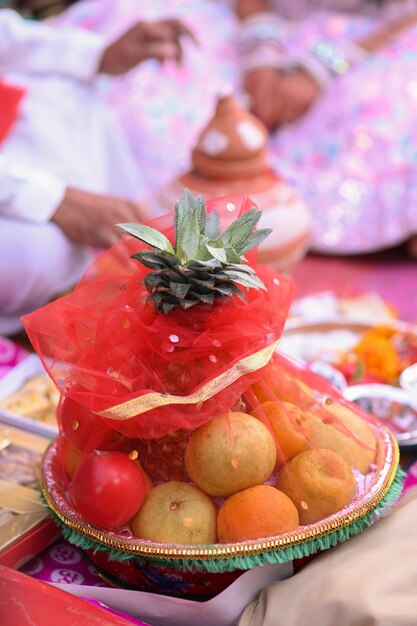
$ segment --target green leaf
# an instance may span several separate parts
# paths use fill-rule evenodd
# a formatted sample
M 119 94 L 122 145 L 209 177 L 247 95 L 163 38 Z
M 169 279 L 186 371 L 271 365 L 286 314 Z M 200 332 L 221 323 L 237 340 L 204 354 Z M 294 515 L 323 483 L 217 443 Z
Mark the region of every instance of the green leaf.
M 214 303 L 215 298 L 215 294 L 214 293 L 210 293 L 208 294 L 197 294 L 198 299 L 202 302 L 210 305 Z
M 130 258 L 137 260 L 145 266 L 153 270 L 159 270 L 164 269 L 169 266 L 167 262 L 162 258 L 158 255 L 152 252 L 148 251 L 132 254 Z
M 143 281 L 144 284 L 148 291 L 152 292 L 156 287 L 164 283 L 163 279 L 158 273 L 154 272 L 150 272 L 150 273 L 146 275 Z
M 164 300 L 165 298 L 163 294 L 157 291 L 153 293 L 147 298 L 146 302 L 151 302 L 155 307 L 158 310 L 161 304 Z
M 251 266 L 242 264 L 231 264 L 225 269 L 229 270 L 241 272 L 248 274 L 255 275 L 255 271 Z
M 231 264 L 238 264 L 242 261 L 242 257 L 238 254 L 234 248 L 229 248 L 229 247 L 224 250 L 226 250 L 227 262 Z
M 194 286 L 193 290 L 200 291 L 202 290 L 208 292 L 216 289 L 214 278 L 215 277 L 210 277 L 210 279 L 208 280 L 201 280 L 197 278 L 193 277 L 190 278 L 190 283 Z
M 262 229 L 255 231 L 251 232 L 241 246 L 237 247 L 237 252 L 242 255 L 254 248 L 260 245 L 272 231 L 272 229 Z
M 180 199 L 176 202 L 174 212 L 174 222 L 175 230 L 176 242 L 178 242 L 179 235 L 185 224 L 187 219 L 190 214 L 194 209 L 195 200 L 193 195 L 188 189 L 184 189 L 183 193 Z
M 213 270 L 217 269 L 222 267 L 222 264 L 214 258 L 210 258 L 209 260 L 205 261 L 200 261 L 192 260 L 187 263 L 187 268 L 193 272 L 198 271 L 200 277 L 204 280 L 210 277 Z
M 176 252 L 183 263 L 194 258 L 198 251 L 200 246 L 200 233 L 197 210 L 194 210 L 187 218 L 187 219 L 179 231 L 178 238 L 176 244 Z
M 210 240 L 217 240 L 220 235 L 220 219 L 216 211 L 214 209 L 207 218 L 204 233 Z
M 255 288 L 259 289 L 260 288 L 266 290 L 264 283 L 255 275 L 247 274 L 239 272 L 232 272 L 226 271 L 227 275 L 232 281 L 237 283 L 245 287 L 250 288 Z
M 200 233 L 204 233 L 206 225 L 207 218 L 206 211 L 206 205 L 203 196 L 199 195 L 195 198 L 194 202 L 198 217 Z
M 241 300 L 246 301 L 246 297 L 244 293 L 234 283 L 230 282 L 229 282 L 225 284 L 217 284 L 216 286 L 216 290 L 225 296 L 231 296 L 235 293 Z
M 162 306 L 162 312 L 165 314 L 167 314 L 171 312 L 175 307 L 175 305 L 170 303 L 164 302 Z
M 242 215 L 229 225 L 227 229 L 223 233 L 221 237 L 225 244 L 231 246 L 236 249 L 242 244 L 258 222 L 261 216 L 261 212 L 251 208 L 251 210 Z
M 204 244 L 199 247 L 198 251 L 193 260 L 194 261 L 202 261 L 202 262 L 210 260 L 211 256 L 211 255 L 207 249 L 206 245 L 206 241 Z
M 206 248 L 213 258 L 217 260 L 222 263 L 227 263 L 227 258 L 225 249 L 222 247 L 216 247 L 212 245 L 206 244 Z M 212 243 L 214 242 L 209 242 Z
M 238 296 L 241 301 L 246 302 L 247 300 L 245 293 L 236 285 L 232 283 L 231 288 L 234 294 Z
M 175 269 L 171 268 L 167 268 L 162 271 L 161 272 L 166 280 L 172 281 L 173 282 L 185 284 L 189 282 L 188 281 L 186 277 L 182 276 L 180 272 L 179 272 Z
M 163 250 L 174 253 L 174 250 L 168 238 L 157 230 L 143 224 L 127 223 L 123 224 L 116 224 L 128 234 L 138 239 L 144 243 L 158 250 Z
M 191 286 L 188 282 L 188 284 L 173 282 L 171 280 L 170 285 L 170 291 L 172 295 L 180 299 L 181 300 L 183 300 L 187 294 Z
M 185 310 L 197 304 L 198 304 L 199 301 L 197 299 L 195 300 L 185 300 L 181 301 L 181 308 L 185 309 Z

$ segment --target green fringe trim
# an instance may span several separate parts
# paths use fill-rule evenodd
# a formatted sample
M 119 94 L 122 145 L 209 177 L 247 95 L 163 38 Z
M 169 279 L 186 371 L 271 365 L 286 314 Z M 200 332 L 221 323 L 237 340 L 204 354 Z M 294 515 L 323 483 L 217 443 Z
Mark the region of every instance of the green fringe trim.
M 134 561 L 135 565 L 147 564 L 169 566 L 179 571 L 218 573 L 233 571 L 237 569 L 247 570 L 261 565 L 283 563 L 309 556 L 319 551 L 326 550 L 343 542 L 356 535 L 388 513 L 401 494 L 406 473 L 398 467 L 394 480 L 385 496 L 373 510 L 346 527 L 333 531 L 328 534 L 294 546 L 247 556 L 236 556 L 214 559 L 189 559 L 144 557 L 112 549 L 102 545 L 65 525 L 55 514 L 51 513 L 60 524 L 63 535 L 68 541 L 84 550 L 103 550 L 107 552 L 109 560 L 124 562 Z

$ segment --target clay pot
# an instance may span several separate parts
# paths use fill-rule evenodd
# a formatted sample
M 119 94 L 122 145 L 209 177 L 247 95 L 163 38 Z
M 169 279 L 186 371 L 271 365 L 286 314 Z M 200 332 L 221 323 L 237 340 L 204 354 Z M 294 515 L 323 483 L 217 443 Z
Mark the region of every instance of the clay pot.
M 255 117 L 241 107 L 233 97 L 226 96 L 219 99 L 214 116 L 202 132 L 195 148 L 192 153 L 192 159 L 194 170 L 204 177 L 212 179 L 240 179 L 247 176 L 252 177 L 265 171 L 267 167 L 267 156 L 266 152 L 267 132 L 263 124 Z
M 200 134 L 197 144 L 192 153 L 192 169 L 178 176 L 162 189 L 156 197 L 152 199 L 152 210 L 164 213 L 171 210 L 185 188 L 208 199 L 228 195 L 244 194 L 250 196 L 263 213 L 258 227 L 274 229 L 272 234 L 264 241 L 259 250 L 259 261 L 273 265 L 278 271 L 288 273 L 304 256 L 307 250 L 310 230 L 310 216 L 305 204 L 290 186 L 268 166 L 267 140 L 268 136 L 267 130 L 260 121 L 238 104 L 232 96 L 226 96 L 219 99 L 214 116 Z

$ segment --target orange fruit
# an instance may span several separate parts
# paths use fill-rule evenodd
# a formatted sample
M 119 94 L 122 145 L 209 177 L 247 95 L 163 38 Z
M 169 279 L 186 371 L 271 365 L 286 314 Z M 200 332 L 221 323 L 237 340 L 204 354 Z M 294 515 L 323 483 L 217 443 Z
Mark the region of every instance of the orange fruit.
M 276 441 L 277 449 L 277 460 L 280 465 L 309 448 L 310 428 L 308 417 L 306 413 L 294 404 L 289 402 L 270 401 L 260 405 L 253 413 L 262 420 L 266 419 L 271 429 Z
M 170 481 L 158 485 L 149 491 L 142 506 L 130 523 L 134 536 L 140 538 L 157 542 L 183 544 L 211 544 L 216 542 L 216 509 L 210 498 L 199 489 L 191 484 L 179 481 Z
M 297 510 L 292 501 L 283 493 L 274 487 L 266 485 L 259 485 L 234 494 L 225 501 L 219 511 L 217 525 L 218 540 L 223 543 L 231 543 L 274 536 L 294 530 L 299 524 L 299 518 Z
M 352 469 L 340 455 L 328 449 L 315 449 L 303 452 L 292 459 L 283 468 L 278 476 L 277 487 L 291 498 L 298 510 L 301 525 L 310 524 L 321 520 L 338 511 L 351 502 L 356 490 L 356 485 Z
M 322 407 L 319 417 L 310 413 L 308 416 L 310 424 L 312 445 L 319 448 L 326 448 L 334 451 L 341 455 L 349 465 L 354 467 L 364 474 L 370 472 L 370 466 L 375 460 L 377 444 L 376 437 L 366 422 L 352 410 L 334 401 Z M 325 424 L 322 419 L 327 420 Z
M 251 390 L 260 404 L 270 401 L 274 401 L 278 400 L 286 402 L 290 402 L 304 409 L 308 409 L 314 402 L 314 395 L 311 389 L 302 381 L 294 377 L 290 374 L 281 366 L 277 363 L 273 363 L 267 367 L 265 376 L 259 381 L 251 386 Z
M 71 481 L 80 464 L 83 457 L 86 453 L 76 447 L 68 437 L 62 434 L 59 438 L 59 451 L 62 462 L 65 475 Z
M 232 412 L 216 417 L 196 430 L 190 438 L 185 455 L 185 464 L 187 473 L 191 480 L 209 495 L 226 497 L 236 492 L 265 482 L 272 472 L 276 462 L 276 448 L 274 439 L 268 428 L 260 421 L 254 417 L 241 412 Z
M 252 385 L 252 390 L 260 403 L 276 400 L 290 401 L 294 402 L 300 390 L 297 382 L 289 377 L 282 368 L 277 365 L 270 365 L 264 377 L 258 382 Z

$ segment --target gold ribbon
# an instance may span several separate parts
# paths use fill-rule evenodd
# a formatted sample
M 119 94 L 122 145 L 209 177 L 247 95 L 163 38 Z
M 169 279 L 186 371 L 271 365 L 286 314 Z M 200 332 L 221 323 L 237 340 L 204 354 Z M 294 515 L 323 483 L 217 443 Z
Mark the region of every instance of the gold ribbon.
M 195 392 L 187 396 L 180 396 L 155 392 L 151 392 L 106 409 L 98 413 L 100 416 L 116 420 L 127 420 L 133 417 L 144 413 L 153 409 L 173 404 L 188 405 L 192 404 L 199 405 L 217 394 L 243 376 L 258 370 L 267 365 L 276 349 L 278 342 L 277 341 L 261 350 L 240 360 L 231 368 L 210 381 L 201 387 Z

